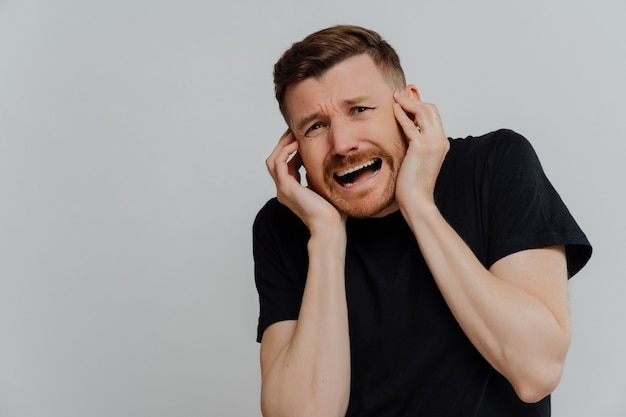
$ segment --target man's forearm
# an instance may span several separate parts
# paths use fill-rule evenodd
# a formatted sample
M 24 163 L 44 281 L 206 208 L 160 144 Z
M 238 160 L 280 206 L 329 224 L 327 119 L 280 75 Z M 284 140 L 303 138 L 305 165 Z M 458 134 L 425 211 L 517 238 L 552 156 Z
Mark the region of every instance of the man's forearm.
M 262 408 L 265 417 L 284 416 L 294 417 L 301 416 L 342 416 L 346 413 L 350 390 L 350 352 L 347 309 L 345 289 L 345 252 L 346 244 L 345 231 L 328 230 L 322 233 L 312 235 L 308 245 L 309 259 L 309 268 L 299 316 L 290 339 L 270 363 L 264 374 L 262 386 Z
M 562 315 L 562 308 L 552 310 L 534 295 L 507 281 L 508 276 L 497 276 L 482 265 L 467 245 L 445 220 L 434 204 L 427 203 L 411 210 L 403 210 L 404 215 L 413 231 L 432 274 L 450 309 L 468 337 L 485 358 L 512 383 L 520 398 L 529 402 L 538 400 L 551 391 L 558 382 L 569 343 L 570 328 L 566 312 Z M 560 268 L 560 263 L 550 261 L 546 263 L 551 268 L 556 265 L 551 273 L 559 280 L 566 281 L 566 270 Z M 503 274 L 507 274 L 509 270 L 502 268 Z

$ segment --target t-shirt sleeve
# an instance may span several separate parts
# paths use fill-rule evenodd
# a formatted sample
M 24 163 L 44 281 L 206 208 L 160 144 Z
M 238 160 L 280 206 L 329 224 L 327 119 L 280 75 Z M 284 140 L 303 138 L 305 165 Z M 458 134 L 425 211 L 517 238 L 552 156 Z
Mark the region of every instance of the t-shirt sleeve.
M 297 244 L 305 238 L 306 229 L 288 209 L 273 199 L 258 213 L 253 225 L 253 250 L 255 282 L 259 298 L 259 317 L 257 331 L 257 342 L 261 341 L 263 333 L 268 326 L 276 322 L 286 320 L 294 320 L 298 318 L 306 272 L 306 240 L 301 244 Z
M 592 249 L 585 235 L 546 176 L 531 144 L 522 136 L 510 131 L 502 131 L 493 146 L 490 162 L 489 219 L 489 266 L 505 256 L 518 251 L 561 244 L 565 246 L 569 278 L 577 273 L 590 258 Z

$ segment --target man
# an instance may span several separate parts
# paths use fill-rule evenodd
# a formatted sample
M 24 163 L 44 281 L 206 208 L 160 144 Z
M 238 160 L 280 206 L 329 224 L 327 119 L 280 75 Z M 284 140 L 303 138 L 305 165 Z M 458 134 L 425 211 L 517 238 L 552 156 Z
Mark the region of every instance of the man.
M 549 416 L 549 395 L 559 383 L 570 338 L 567 293 L 567 279 L 583 267 L 592 252 L 589 243 L 546 178 L 528 141 L 511 131 L 502 130 L 479 137 L 451 140 L 445 136 L 436 107 L 421 101 L 417 87 L 407 84 L 396 52 L 377 33 L 355 26 L 337 26 L 312 34 L 286 51 L 274 68 L 275 93 L 288 128 L 266 162 L 278 192 L 257 215 L 254 227 L 255 276 L 260 299 L 258 339 L 261 343 L 262 407 L 264 416 L 300 416 Z M 306 185 L 301 184 L 299 168 L 306 169 Z

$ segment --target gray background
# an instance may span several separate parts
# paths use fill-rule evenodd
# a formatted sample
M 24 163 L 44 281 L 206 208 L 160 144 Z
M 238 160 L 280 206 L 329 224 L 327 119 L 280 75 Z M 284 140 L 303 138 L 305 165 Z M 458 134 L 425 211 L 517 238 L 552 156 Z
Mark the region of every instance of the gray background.
M 355 23 L 379 30 L 400 52 L 409 81 L 417 85 L 424 100 L 438 104 L 447 134 L 456 137 L 509 127 L 530 138 L 550 178 L 596 247 L 591 263 L 570 282 L 574 337 L 562 383 L 554 395 L 554 416 L 624 416 L 626 412 L 626 351 L 623 261 L 625 225 L 624 150 L 626 4 L 622 0 L 570 1 L 391 1 L 377 2 L 322 0 L 308 3 L 280 0 L 230 2 L 121 0 L 102 1 L 40 0 L 0 0 L 0 416 L 258 416 L 258 346 L 254 340 L 258 309 L 252 271 L 250 228 L 258 208 L 275 193 L 263 161 L 285 129 L 272 96 L 271 65 L 290 44 L 315 30 L 337 23 Z

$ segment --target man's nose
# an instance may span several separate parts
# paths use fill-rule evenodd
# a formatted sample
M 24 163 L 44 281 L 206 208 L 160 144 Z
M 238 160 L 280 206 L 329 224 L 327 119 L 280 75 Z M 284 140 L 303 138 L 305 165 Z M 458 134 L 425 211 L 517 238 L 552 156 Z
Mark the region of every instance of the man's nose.
M 346 121 L 335 121 L 330 128 L 330 140 L 334 153 L 338 155 L 346 155 L 358 151 L 358 136 L 354 128 Z

